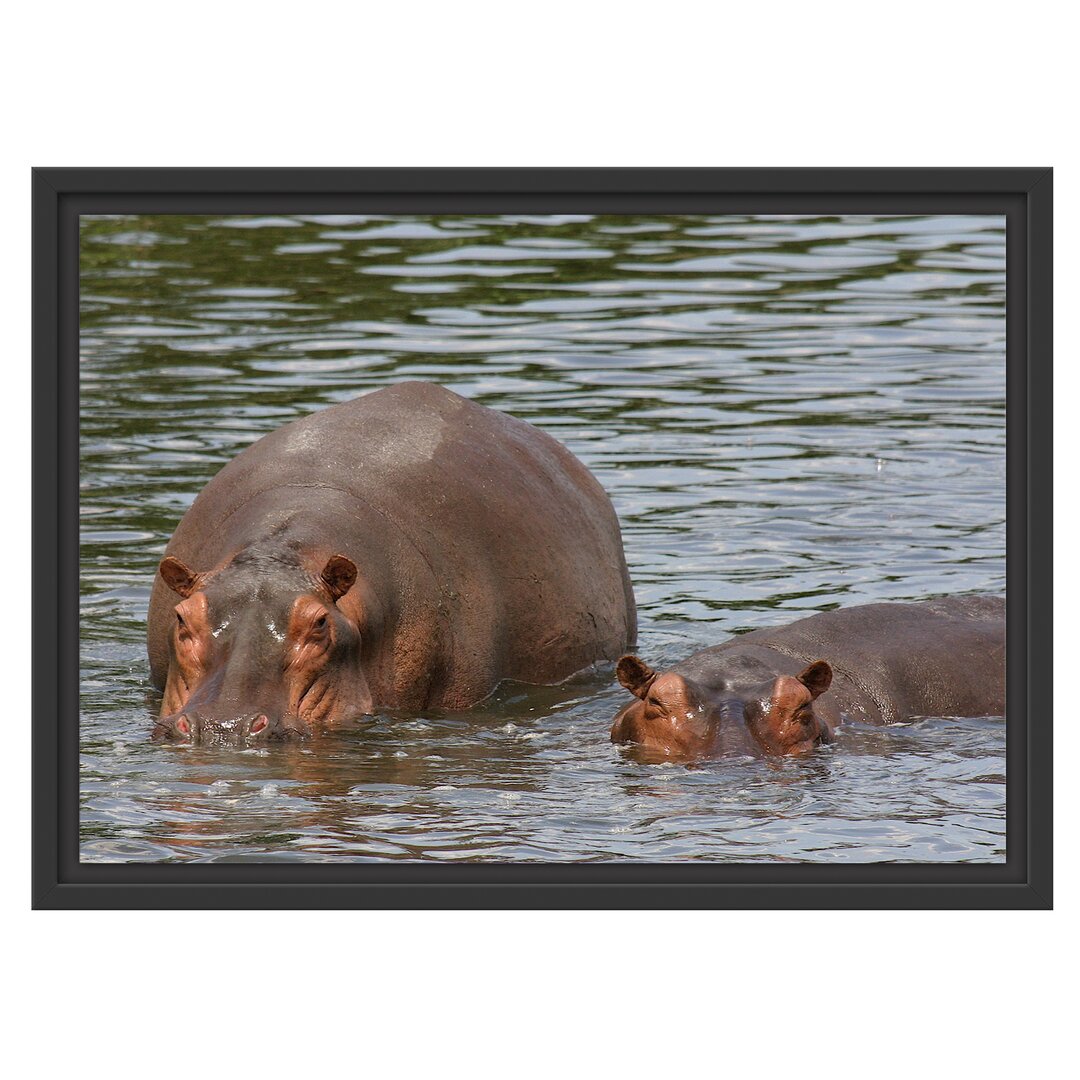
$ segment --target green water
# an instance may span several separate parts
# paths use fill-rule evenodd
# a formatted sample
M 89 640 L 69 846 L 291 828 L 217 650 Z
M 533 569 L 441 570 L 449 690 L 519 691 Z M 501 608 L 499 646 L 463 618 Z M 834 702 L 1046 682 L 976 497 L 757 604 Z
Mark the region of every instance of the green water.
M 287 420 L 401 379 L 428 379 L 541 426 L 568 445 L 596 474 L 618 509 L 640 613 L 639 651 L 656 666 L 742 631 L 842 605 L 970 591 L 1005 591 L 1004 222 L 998 218 L 273 217 L 227 219 L 162 216 L 83 219 L 81 255 L 81 857 L 91 860 L 324 859 L 986 861 L 1005 857 L 1004 721 L 927 719 L 891 729 L 848 728 L 835 745 L 797 762 L 728 761 L 695 768 L 639 765 L 607 742 L 609 721 L 626 696 L 607 675 L 548 690 L 508 686 L 468 717 L 382 718 L 369 732 L 256 750 L 158 746 L 147 739 L 158 699 L 150 687 L 144 640 L 146 607 L 155 566 L 175 525 L 206 481 L 243 446 Z

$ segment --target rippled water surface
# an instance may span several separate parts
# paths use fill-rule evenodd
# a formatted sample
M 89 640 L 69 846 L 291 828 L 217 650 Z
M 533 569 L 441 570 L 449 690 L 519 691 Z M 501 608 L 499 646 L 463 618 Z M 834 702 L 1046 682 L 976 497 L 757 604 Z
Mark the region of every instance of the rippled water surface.
M 1002 719 L 926 719 L 888 729 L 849 727 L 833 745 L 799 761 L 724 761 L 696 768 L 639 764 L 607 741 L 610 718 L 627 697 L 606 672 L 551 689 L 507 685 L 470 715 L 380 718 L 370 731 L 250 750 L 152 745 L 147 734 L 159 700 L 150 687 L 144 635 L 150 583 L 168 536 L 203 485 L 246 444 L 292 418 L 402 379 L 429 379 L 538 425 L 564 442 L 595 472 L 617 507 L 639 606 L 639 652 L 658 665 L 734 634 L 841 605 L 1005 588 L 1004 223 L 1000 218 L 488 217 L 160 217 L 83 219 L 81 257 L 81 832 L 83 860 L 648 860 L 989 861 L 1005 857 L 1005 727 Z

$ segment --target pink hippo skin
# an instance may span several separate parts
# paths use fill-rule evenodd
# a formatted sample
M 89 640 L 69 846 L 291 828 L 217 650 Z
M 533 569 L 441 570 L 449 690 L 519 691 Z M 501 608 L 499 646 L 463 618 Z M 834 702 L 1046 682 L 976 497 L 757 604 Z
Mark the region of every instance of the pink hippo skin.
M 289 423 L 246 448 L 208 483 L 175 530 L 153 587 L 148 618 L 148 648 L 153 683 L 165 692 L 155 735 L 170 739 L 259 739 L 308 734 L 315 725 L 334 727 L 376 710 L 464 709 L 482 700 L 503 679 L 552 684 L 595 662 L 612 662 L 634 641 L 637 618 L 616 515 L 600 484 L 567 448 L 530 424 L 472 402 L 440 386 L 412 381 L 388 387 Z
M 622 656 L 617 665 L 617 679 L 636 697 L 616 715 L 611 731 L 612 742 L 635 744 L 647 760 L 691 761 L 734 754 L 771 755 L 802 754 L 831 739 L 835 728 L 846 718 L 884 725 L 917 716 L 1003 716 L 1005 707 L 1005 600 L 989 596 L 960 596 L 917 603 L 872 604 L 819 614 L 779 628 L 756 630 L 694 654 L 667 671 L 655 672 L 636 656 Z

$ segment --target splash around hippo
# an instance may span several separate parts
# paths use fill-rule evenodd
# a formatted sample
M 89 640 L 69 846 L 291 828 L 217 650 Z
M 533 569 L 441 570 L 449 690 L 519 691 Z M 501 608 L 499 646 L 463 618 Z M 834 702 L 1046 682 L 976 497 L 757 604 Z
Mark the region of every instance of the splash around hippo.
M 520 420 L 470 402 L 439 385 L 401 383 L 316 412 L 270 433 L 244 450 L 209 482 L 177 527 L 158 569 L 147 618 L 151 679 L 164 694 L 155 736 L 172 740 L 257 740 L 307 735 L 317 728 L 345 725 L 376 710 L 464 709 L 486 697 L 502 679 L 553 684 L 596 662 L 613 661 L 635 639 L 636 613 L 616 515 L 601 486 L 571 452 L 545 433 Z
M 832 740 L 836 728 L 847 718 L 881 725 L 920 716 L 1002 716 L 1005 708 L 1005 601 L 995 596 L 964 596 L 911 604 L 874 604 L 819 614 L 779 628 L 753 631 L 696 653 L 666 672 L 656 672 L 636 656 L 622 656 L 615 669 L 619 682 L 636 697 L 616 715 L 611 730 L 611 742 L 633 745 L 646 761 L 666 760 L 684 762 L 735 755 L 780 756 L 804 754 Z

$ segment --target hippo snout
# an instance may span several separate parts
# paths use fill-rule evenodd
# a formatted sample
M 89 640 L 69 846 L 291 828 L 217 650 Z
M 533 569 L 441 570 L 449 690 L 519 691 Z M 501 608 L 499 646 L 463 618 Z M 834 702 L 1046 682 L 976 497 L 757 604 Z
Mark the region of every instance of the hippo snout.
M 188 742 L 246 743 L 302 737 L 306 734 L 294 724 L 290 724 L 281 718 L 272 718 L 264 713 L 254 713 L 224 720 L 204 716 L 198 712 L 189 708 L 175 715 L 158 719 L 152 736 L 158 741 Z

